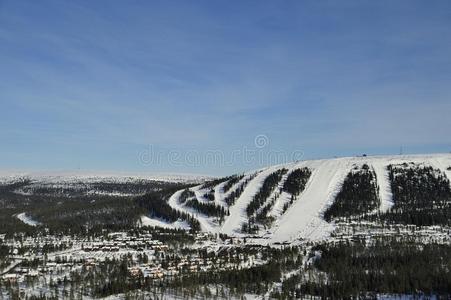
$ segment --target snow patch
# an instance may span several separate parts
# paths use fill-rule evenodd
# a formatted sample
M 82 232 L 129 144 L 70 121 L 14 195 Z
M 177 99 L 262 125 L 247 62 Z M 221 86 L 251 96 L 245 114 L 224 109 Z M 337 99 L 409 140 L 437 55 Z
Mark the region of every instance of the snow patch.
M 16 215 L 17 218 L 24 223 L 31 226 L 36 226 L 41 225 L 41 223 L 35 220 L 34 220 L 30 217 L 24 212 Z
M 160 227 L 170 229 L 180 229 L 189 230 L 190 228 L 189 224 L 182 220 L 175 221 L 177 222 L 170 223 L 162 219 L 152 218 L 151 218 L 147 216 L 141 216 L 140 221 L 139 219 L 139 224 L 143 226 L 158 227 Z

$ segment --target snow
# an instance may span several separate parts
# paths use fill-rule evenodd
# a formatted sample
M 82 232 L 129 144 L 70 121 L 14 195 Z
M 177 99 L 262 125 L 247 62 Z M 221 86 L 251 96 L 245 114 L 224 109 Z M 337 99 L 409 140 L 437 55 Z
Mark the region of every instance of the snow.
M 241 227 L 243 223 L 247 222 L 246 208 L 249 203 L 258 192 L 262 186 L 265 179 L 272 173 L 284 167 L 279 165 L 277 166 L 269 167 L 261 172 L 253 179 L 249 182 L 246 188 L 241 195 L 236 201 L 234 205 L 229 208 L 230 215 L 225 221 L 221 229 L 221 233 L 224 233 L 230 235 L 237 235 L 241 231 Z
M 16 215 L 17 218 L 24 223 L 31 226 L 37 226 L 42 224 L 35 220 L 34 220 L 30 217 L 24 212 Z
M 378 185 L 380 189 L 381 204 L 380 211 L 387 211 L 393 204 L 392 196 L 388 174 L 387 166 L 392 164 L 412 163 L 430 165 L 441 170 L 451 177 L 451 171 L 446 171 L 451 164 L 451 154 L 430 154 L 426 155 L 370 156 L 366 157 L 351 157 L 304 161 L 282 165 L 273 166 L 263 169 L 254 179 L 250 181 L 242 194 L 229 209 L 230 213 L 221 227 L 207 217 L 179 204 L 177 200 L 180 195 L 181 190 L 172 196 L 169 202 L 172 207 L 192 214 L 197 217 L 204 231 L 215 233 L 219 232 L 234 236 L 246 236 L 241 232 L 241 225 L 247 221 L 246 208 L 254 196 L 258 192 L 267 176 L 280 169 L 287 168 L 289 172 L 297 168 L 307 167 L 313 172 L 304 190 L 284 214 L 280 213 L 284 204 L 289 200 L 290 194 L 282 193 L 277 200 L 271 212 L 276 219 L 272 227 L 265 236 L 258 239 L 260 243 L 292 242 L 299 239 L 316 241 L 327 238 L 334 229 L 336 225 L 324 221 L 322 215 L 327 208 L 334 200 L 341 187 L 346 175 L 356 166 L 367 164 L 374 169 Z M 249 172 L 241 181 L 236 184 L 225 194 L 222 190 L 224 182 L 215 187 L 215 202 L 222 205 L 227 205 L 222 201 L 226 195 L 237 188 L 252 172 Z M 199 188 L 193 188 L 199 198 L 201 197 Z
M 282 214 L 283 205 L 289 201 L 290 195 L 282 191 L 270 213 L 276 220 L 263 239 L 272 243 L 293 241 L 298 239 L 315 240 L 326 238 L 334 228 L 334 224 L 325 222 L 322 217 L 323 213 L 332 202 L 340 189 L 346 175 L 356 165 L 367 164 L 374 169 L 380 191 L 381 202 L 380 211 L 387 211 L 393 204 L 387 167 L 391 164 L 413 163 L 427 165 L 437 168 L 451 178 L 451 172 L 446 169 L 451 166 L 451 154 L 430 154 L 428 155 L 411 155 L 352 157 L 304 161 L 273 166 L 262 169 L 247 185 L 243 193 L 229 209 L 230 214 L 221 225 L 213 218 L 199 213 L 192 208 L 179 203 L 181 191 L 177 192 L 169 198 L 168 204 L 175 209 L 192 215 L 198 219 L 203 231 L 214 233 L 223 233 L 234 236 L 243 236 L 241 229 L 242 224 L 247 221 L 246 208 L 254 196 L 258 192 L 267 176 L 280 169 L 286 168 L 290 171 L 283 177 L 282 183 L 293 169 L 306 167 L 313 171 L 304 191 L 300 194 L 286 212 Z M 196 176 L 161 176 L 133 177 L 123 174 L 100 174 L 62 173 L 32 173 L 1 177 L 0 182 L 11 182 L 25 176 L 33 176 L 43 182 L 58 184 L 65 182 L 96 181 L 110 180 L 114 182 L 129 182 L 137 178 L 146 179 L 174 181 L 181 180 L 198 180 L 199 183 L 208 177 Z M 246 173 L 242 179 L 231 187 L 229 191 L 224 194 L 223 187 L 227 183 L 223 182 L 214 187 L 215 203 L 227 207 L 224 198 L 244 183 L 255 171 Z M 172 228 L 189 228 L 185 221 L 170 223 L 143 215 L 140 221 L 144 225 Z M 202 202 L 210 202 L 202 196 L 210 189 L 202 189 L 200 185 L 190 189 L 196 193 L 196 198 Z M 25 212 L 15 216 L 21 221 L 32 226 L 38 226 L 39 222 L 32 220 Z
M 444 172 L 448 178 L 449 179 L 451 179 L 451 170 L 449 170 L 447 169 L 451 167 L 451 155 L 447 156 L 436 156 L 430 159 L 430 164 L 435 168 L 437 168 Z
M 332 202 L 335 196 L 338 192 L 344 179 L 349 171 L 352 167 L 352 161 L 344 159 L 335 159 L 331 160 L 309 161 L 300 163 L 297 167 L 308 167 L 313 170 L 310 178 L 304 191 L 277 223 L 273 230 L 272 236 L 272 240 L 276 242 L 290 241 L 296 238 L 313 239 L 319 239 L 328 234 L 334 227 L 322 219 L 322 213 Z
M 227 192 L 224 193 L 223 189 L 224 185 L 228 182 L 225 182 L 219 185 L 215 188 L 215 195 L 216 199 L 215 199 L 218 203 L 219 204 L 225 207 L 228 207 L 228 204 L 224 201 L 226 197 L 230 195 L 233 191 L 234 192 L 243 185 L 244 185 L 247 180 L 251 177 L 255 175 L 255 172 L 251 172 L 247 174 L 230 188 Z
M 196 174 L 183 174 L 157 173 L 153 174 L 149 173 L 110 172 L 94 171 L 90 172 L 72 171 L 64 171 L 58 172 L 54 171 L 50 172 L 29 172 L 7 171 L 0 171 L 0 183 L 4 184 L 16 181 L 24 178 L 43 183 L 51 184 L 80 182 L 81 181 L 85 183 L 106 182 L 126 183 L 131 181 L 140 180 L 148 180 L 169 182 L 194 183 L 200 183 L 213 177 L 212 176 Z
M 200 185 L 189 189 L 194 192 L 196 198 L 199 202 L 208 204 L 213 202 L 209 200 L 204 197 L 205 194 L 210 192 L 211 189 L 210 188 L 204 189 L 202 189 L 202 185 Z
M 129 193 L 113 192 L 95 191 L 88 191 L 87 194 L 90 195 L 108 196 L 121 197 L 127 197 L 136 196 L 136 194 Z
M 382 161 L 372 162 L 372 164 L 376 177 L 377 183 L 379 187 L 379 194 L 381 202 L 380 209 L 383 213 L 387 211 L 393 206 L 393 202 L 391 189 L 388 172 L 387 168 L 387 164 Z
M 180 229 L 189 230 L 190 228 L 189 223 L 188 225 L 185 221 L 179 220 L 173 223 L 170 223 L 164 220 L 155 218 L 151 218 L 147 216 L 141 216 L 140 223 L 140 225 L 145 226 L 156 227 L 160 227 L 168 229 Z
M 285 203 L 288 203 L 291 199 L 291 194 L 286 192 L 282 191 L 278 197 L 277 198 L 274 205 L 271 210 L 269 214 L 273 217 L 278 218 L 282 215 L 283 211 L 283 207 Z M 294 168 L 290 169 L 282 178 L 279 184 L 279 188 L 283 188 L 284 185 L 288 177 L 293 171 L 297 169 L 295 166 Z
M 228 181 L 225 181 L 216 186 L 214 189 L 215 203 L 218 205 L 225 207 L 227 207 L 227 204 L 223 201 L 226 194 L 224 193 L 223 189 L 225 185 L 226 185 Z M 235 185 L 229 190 L 234 190 L 234 189 L 236 185 Z
M 212 233 L 216 233 L 218 229 L 216 224 L 206 216 L 197 212 L 197 211 L 189 207 L 187 207 L 180 203 L 179 199 L 183 190 L 180 190 L 173 194 L 168 201 L 168 203 L 172 208 L 185 213 L 190 214 L 196 217 L 200 224 L 203 231 L 212 232 Z

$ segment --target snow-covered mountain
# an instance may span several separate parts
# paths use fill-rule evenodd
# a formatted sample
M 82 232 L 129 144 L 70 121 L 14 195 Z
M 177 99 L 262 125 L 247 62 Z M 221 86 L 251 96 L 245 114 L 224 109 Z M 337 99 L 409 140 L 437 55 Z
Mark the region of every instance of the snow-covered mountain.
M 202 184 L 190 189 L 191 199 L 197 200 L 194 204 L 227 209 L 229 214 L 222 217 L 202 212 L 193 206 L 193 202 L 183 198 L 183 190 L 177 192 L 169 199 L 169 203 L 174 209 L 194 215 L 198 220 L 203 231 L 214 233 L 221 233 L 233 236 L 257 236 L 261 239 L 271 243 L 282 242 L 291 242 L 298 239 L 315 240 L 326 238 L 334 228 L 334 222 L 325 222 L 324 217 L 324 212 L 334 201 L 337 194 L 341 189 L 346 176 L 354 169 L 367 165 L 376 177 L 378 194 L 381 203 L 377 209 L 380 213 L 388 211 L 393 204 L 391 188 L 387 166 L 404 164 L 404 163 L 427 166 L 438 169 L 449 178 L 451 174 L 451 154 L 432 154 L 430 155 L 409 155 L 389 156 L 355 157 L 302 161 L 274 166 L 243 174 L 244 176 L 226 178 L 216 181 L 214 185 Z M 294 197 L 283 189 L 286 180 L 294 170 L 306 168 L 312 172 L 298 197 Z M 258 230 L 252 234 L 243 233 L 243 224 L 249 224 L 249 205 L 257 199 L 262 201 L 254 213 L 267 219 L 269 218 L 273 221 L 267 226 L 259 226 Z M 268 178 L 277 171 L 281 174 L 272 175 L 278 180 L 271 190 L 271 182 Z M 260 200 L 265 191 L 270 194 L 265 194 L 266 199 Z M 232 193 L 239 196 L 234 199 Z M 227 190 L 223 189 L 227 185 Z
M 33 181 L 49 184 L 52 183 L 72 183 L 82 181 L 86 183 L 107 182 L 125 183 L 138 180 L 160 181 L 167 182 L 193 183 L 197 183 L 213 178 L 207 175 L 191 174 L 153 173 L 138 173 L 116 172 L 102 172 L 94 171 L 90 172 L 74 171 L 64 171 L 58 172 L 54 171 L 44 172 L 32 172 L 10 171 L 0 171 L 0 183 L 14 182 L 22 178 L 29 179 Z
M 62 196 L 87 195 L 126 196 L 134 196 L 144 194 L 150 191 L 160 190 L 163 186 L 181 184 L 199 184 L 207 180 L 211 180 L 212 177 L 202 175 L 182 174 L 160 174 L 95 172 L 9 172 L 4 175 L 0 174 L 0 185 L 6 185 L 16 183 L 23 183 L 13 191 L 17 194 L 28 195 L 38 194 L 43 195 L 58 195 Z

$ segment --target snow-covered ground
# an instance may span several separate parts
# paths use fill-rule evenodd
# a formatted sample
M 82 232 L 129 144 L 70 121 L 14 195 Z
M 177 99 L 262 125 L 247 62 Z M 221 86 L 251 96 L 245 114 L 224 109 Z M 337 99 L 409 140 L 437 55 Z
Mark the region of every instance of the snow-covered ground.
M 271 174 L 279 169 L 283 168 L 283 166 L 279 165 L 277 166 L 269 167 L 261 172 L 253 179 L 249 183 L 244 191 L 241 195 L 236 201 L 234 205 L 229 208 L 230 215 L 225 221 L 221 228 L 221 232 L 230 235 L 240 235 L 239 232 L 243 223 L 247 222 L 247 217 L 246 210 L 247 206 L 253 198 L 258 192 L 262 186 L 265 179 Z
M 301 162 L 297 167 L 309 167 L 312 171 L 312 175 L 304 191 L 288 210 L 278 221 L 275 226 L 272 233 L 272 240 L 277 242 L 290 241 L 298 237 L 314 239 L 320 238 L 329 232 L 331 225 L 321 219 L 321 214 L 327 206 L 331 204 L 336 194 L 340 190 L 341 184 L 349 171 L 352 168 L 353 162 L 346 159 L 335 159 L 333 160 L 326 160 Z
M 376 176 L 377 183 L 379 187 L 379 194 L 381 202 L 380 210 L 384 212 L 389 210 L 393 206 L 393 202 L 391 189 L 390 184 L 388 172 L 386 163 L 382 161 L 377 161 L 372 163 L 373 168 Z
M 186 212 L 184 213 L 190 214 L 196 217 L 199 222 L 201 226 L 201 229 L 204 231 L 215 233 L 217 232 L 217 226 L 212 220 L 212 219 L 202 214 L 201 214 L 192 208 L 191 207 L 187 207 L 180 203 L 179 199 L 183 190 L 181 190 L 172 195 L 168 201 L 168 204 L 173 208 L 179 211 Z M 194 191 L 197 188 L 193 188 Z
M 283 193 L 280 195 L 271 211 L 271 215 L 275 217 L 275 221 L 262 240 L 263 243 L 290 242 L 298 239 L 317 240 L 327 238 L 334 228 L 334 224 L 325 222 L 322 217 L 323 213 L 334 200 L 336 195 L 340 190 L 346 175 L 356 166 L 367 164 L 374 169 L 377 179 L 377 183 L 380 189 L 381 205 L 380 210 L 386 211 L 393 205 L 392 196 L 388 175 L 387 166 L 391 164 L 414 163 L 432 166 L 441 170 L 450 178 L 451 172 L 446 169 L 451 166 L 451 154 L 432 154 L 428 155 L 408 155 L 386 156 L 352 157 L 304 161 L 274 166 L 263 169 L 257 176 L 250 181 L 241 195 L 229 209 L 230 214 L 222 225 L 215 224 L 207 217 L 197 214 L 190 209 L 182 206 L 178 202 L 181 191 L 175 193 L 168 203 L 174 208 L 195 215 L 199 220 L 202 226 L 202 230 L 214 233 L 219 232 L 234 236 L 244 236 L 240 231 L 242 223 L 247 222 L 246 207 L 261 187 L 266 177 L 275 171 L 284 168 L 291 169 L 307 167 L 313 172 L 304 190 L 284 214 L 281 213 L 281 209 L 290 196 Z M 226 193 L 221 192 L 225 182 L 215 187 L 215 200 L 219 205 L 227 206 L 223 201 L 224 197 L 239 185 L 239 182 Z M 193 188 L 199 198 L 201 193 L 199 188 Z
M 451 171 L 447 170 L 451 165 L 451 154 L 430 154 L 428 155 L 411 155 L 352 157 L 304 161 L 273 166 L 262 169 L 253 177 L 254 171 L 249 172 L 226 192 L 222 191 L 226 182 L 222 182 L 213 188 L 215 198 L 214 203 L 228 208 L 230 214 L 221 225 L 215 218 L 206 216 L 178 202 L 182 191 L 178 191 L 169 198 L 168 204 L 175 209 L 192 215 L 198 219 L 203 231 L 214 233 L 223 233 L 234 236 L 243 236 L 241 229 L 242 224 L 248 221 L 246 208 L 260 188 L 269 174 L 286 167 L 290 172 L 297 168 L 307 167 L 313 172 L 304 190 L 284 214 L 282 211 L 283 205 L 290 199 L 290 195 L 286 193 L 281 193 L 276 200 L 275 204 L 270 213 L 275 219 L 272 225 L 261 238 L 267 242 L 291 242 L 298 239 L 316 240 L 326 238 L 334 228 L 334 224 L 325 222 L 322 217 L 323 212 L 333 201 L 349 171 L 355 166 L 368 164 L 375 172 L 381 200 L 380 211 L 386 211 L 393 205 L 391 189 L 388 175 L 387 166 L 391 164 L 414 163 L 428 165 L 439 169 L 451 178 Z M 208 176 L 180 175 L 149 176 L 135 177 L 128 175 L 111 177 L 112 174 L 66 174 L 33 174 L 42 181 L 55 183 L 92 180 L 92 182 L 110 180 L 118 182 L 131 182 L 137 179 L 171 181 L 198 182 L 199 185 L 191 188 L 199 202 L 209 202 L 203 195 L 212 189 L 203 189 L 201 184 Z M 159 226 L 169 228 L 189 228 L 184 222 L 169 224 L 163 221 L 143 216 L 141 220 L 142 225 Z M 250 177 L 252 178 L 234 204 L 230 207 L 224 202 L 225 197 L 237 189 Z M 38 224 L 23 213 L 16 216 L 23 221 L 34 226 Z M 0 181 L 9 182 L 12 177 L 3 177 Z M 17 174 L 18 178 L 23 178 L 24 174 Z M 286 174 L 280 184 L 287 178 Z
M 180 220 L 173 223 L 165 222 L 167 221 L 159 219 L 153 218 L 151 218 L 147 216 L 141 216 L 140 223 L 140 225 L 145 226 L 156 227 L 160 227 L 170 229 L 182 229 L 189 230 L 190 228 L 189 224 L 188 224 L 184 221 Z
M 75 171 L 59 172 L 29 172 L 7 171 L 0 171 L 0 183 L 7 183 L 16 181 L 25 178 L 35 181 L 50 184 L 80 182 L 89 183 L 104 182 L 125 183 L 138 180 L 148 180 L 170 182 L 199 183 L 213 178 L 211 176 L 195 174 L 177 174 L 161 173 L 157 174 L 143 173 L 113 172 L 79 172 Z
M 31 226 L 37 226 L 41 224 L 41 223 L 37 222 L 39 221 L 34 220 L 30 217 L 24 212 L 16 215 L 17 218 L 24 223 Z

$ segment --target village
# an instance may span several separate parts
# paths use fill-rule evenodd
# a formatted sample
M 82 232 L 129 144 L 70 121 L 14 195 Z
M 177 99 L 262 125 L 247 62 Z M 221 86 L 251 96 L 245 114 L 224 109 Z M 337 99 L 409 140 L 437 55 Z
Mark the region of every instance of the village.
M 451 244 L 451 227 L 445 226 L 427 226 L 419 227 L 414 225 L 394 224 L 382 226 L 383 225 L 367 222 L 353 222 L 339 222 L 328 241 L 337 243 L 345 241 L 368 240 L 368 241 L 389 237 L 397 239 L 409 239 L 421 243 L 431 243 L 448 245 Z
M 193 243 L 183 245 L 171 243 L 167 244 L 155 239 L 150 231 L 145 231 L 140 233 L 118 232 L 110 233 L 105 236 L 84 238 L 65 236 L 40 235 L 35 237 L 25 237 L 20 235 L 7 239 L 4 235 L 0 236 L 1 245 L 8 247 L 10 251 L 8 265 L 1 270 L 1 283 L 6 287 L 16 287 L 23 293 L 33 287 L 33 291 L 45 291 L 47 286 L 69 280 L 74 272 L 87 273 L 94 270 L 101 264 L 109 261 L 126 259 L 128 263 L 128 272 L 130 277 L 157 280 L 181 275 L 214 270 L 225 270 L 247 268 L 264 263 L 257 255 L 246 255 L 240 254 L 233 257 L 225 254 L 221 257 L 222 250 L 242 245 L 242 239 L 232 238 L 223 241 L 212 235 L 204 233 L 193 234 Z M 202 257 L 199 253 L 205 253 Z

